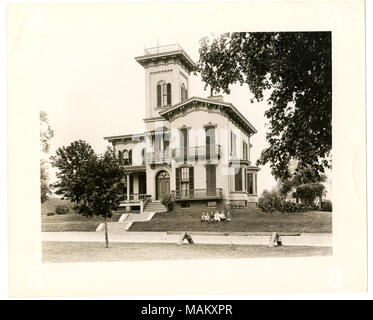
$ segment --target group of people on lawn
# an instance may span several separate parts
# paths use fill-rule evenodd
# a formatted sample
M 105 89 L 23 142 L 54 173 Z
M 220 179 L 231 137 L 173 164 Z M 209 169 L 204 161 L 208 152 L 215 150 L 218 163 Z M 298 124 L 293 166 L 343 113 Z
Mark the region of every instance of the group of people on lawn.
M 231 216 L 229 210 L 226 215 L 224 211 L 224 209 L 220 214 L 218 211 L 214 212 L 207 213 L 203 212 L 201 218 L 201 222 L 216 222 L 225 221 L 229 221 L 231 220 Z

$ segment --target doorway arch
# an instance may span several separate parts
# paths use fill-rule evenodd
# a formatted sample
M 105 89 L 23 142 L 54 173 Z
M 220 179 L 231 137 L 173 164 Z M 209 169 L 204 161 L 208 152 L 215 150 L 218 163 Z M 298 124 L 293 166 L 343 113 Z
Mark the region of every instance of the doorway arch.
M 162 170 L 158 172 L 156 176 L 156 200 L 161 200 L 164 195 L 169 194 L 170 194 L 170 176 L 168 172 L 164 170 Z

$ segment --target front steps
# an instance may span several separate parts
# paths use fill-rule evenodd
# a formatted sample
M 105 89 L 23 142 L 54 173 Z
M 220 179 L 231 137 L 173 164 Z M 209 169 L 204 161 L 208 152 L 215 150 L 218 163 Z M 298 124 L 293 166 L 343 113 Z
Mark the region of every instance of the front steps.
M 156 201 L 149 201 L 146 205 L 144 211 L 153 211 L 158 213 L 159 212 L 167 212 L 167 208 L 161 203 Z
M 167 212 L 166 207 L 159 202 L 153 202 L 149 201 L 146 206 L 143 212 L 139 213 L 123 213 L 118 222 L 108 222 L 107 224 L 108 228 L 108 232 L 121 233 L 127 231 L 131 226 L 135 222 L 140 222 L 147 221 L 151 220 L 153 216 L 157 213 L 162 212 Z M 102 223 L 97 227 L 96 232 L 104 232 L 104 223 Z

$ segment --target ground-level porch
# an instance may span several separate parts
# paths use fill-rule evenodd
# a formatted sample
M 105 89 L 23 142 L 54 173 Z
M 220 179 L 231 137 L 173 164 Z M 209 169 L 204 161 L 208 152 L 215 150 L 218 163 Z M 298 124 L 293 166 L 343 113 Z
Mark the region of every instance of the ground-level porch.
M 143 212 L 147 202 L 151 199 L 146 193 L 146 169 L 145 165 L 141 166 L 129 166 L 124 168 L 124 177 L 121 183 L 122 200 L 120 204 L 120 208 L 125 208 L 126 211 L 138 211 Z

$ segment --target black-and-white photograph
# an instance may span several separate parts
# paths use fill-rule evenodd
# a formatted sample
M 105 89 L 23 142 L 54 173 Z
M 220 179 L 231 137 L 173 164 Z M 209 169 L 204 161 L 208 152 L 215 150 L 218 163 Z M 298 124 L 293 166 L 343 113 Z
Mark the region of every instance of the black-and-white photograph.
M 58 265 L 126 262 L 229 261 L 285 261 L 290 258 L 301 258 L 304 264 L 322 258 L 333 258 L 340 233 L 334 205 L 344 203 L 334 197 L 335 165 L 340 166 L 334 142 L 343 137 L 333 135 L 340 122 L 335 114 L 341 100 L 335 91 L 334 65 L 340 61 L 334 42 L 337 37 L 333 28 L 289 28 L 273 30 L 252 24 L 245 29 L 232 25 L 188 26 L 182 11 L 177 17 L 179 4 L 169 5 L 169 20 L 162 22 L 167 13 L 167 5 L 118 3 L 112 4 L 50 4 L 9 6 L 7 13 L 10 21 L 8 47 L 11 63 L 18 56 L 35 62 L 35 82 L 24 88 L 25 96 L 33 96 L 30 107 L 38 117 L 40 135 L 38 151 L 34 142 L 31 147 L 40 157 L 40 182 L 38 190 L 30 189 L 33 197 L 40 197 L 40 218 L 33 220 L 39 229 L 41 268 Z M 196 20 L 206 15 L 201 4 L 194 3 Z M 223 14 L 211 4 L 211 17 L 221 18 Z M 339 269 L 327 269 L 340 285 Z M 14 78 L 21 83 L 20 73 L 13 67 Z
M 69 28 L 62 29 L 58 21 L 78 17 L 74 12 L 63 14 L 57 10 L 57 16 L 50 14 L 51 23 L 42 32 L 41 46 L 44 57 L 41 66 L 44 74 L 43 85 L 47 86 L 40 113 L 42 158 L 41 163 L 41 220 L 44 262 L 124 261 L 128 260 L 278 257 L 332 255 L 332 198 L 331 194 L 332 132 L 331 32 L 233 32 L 192 35 L 166 33 L 143 35 L 133 31 L 130 35 L 116 25 L 98 26 L 95 20 L 74 27 L 74 39 Z M 92 33 L 93 24 L 102 31 Z

